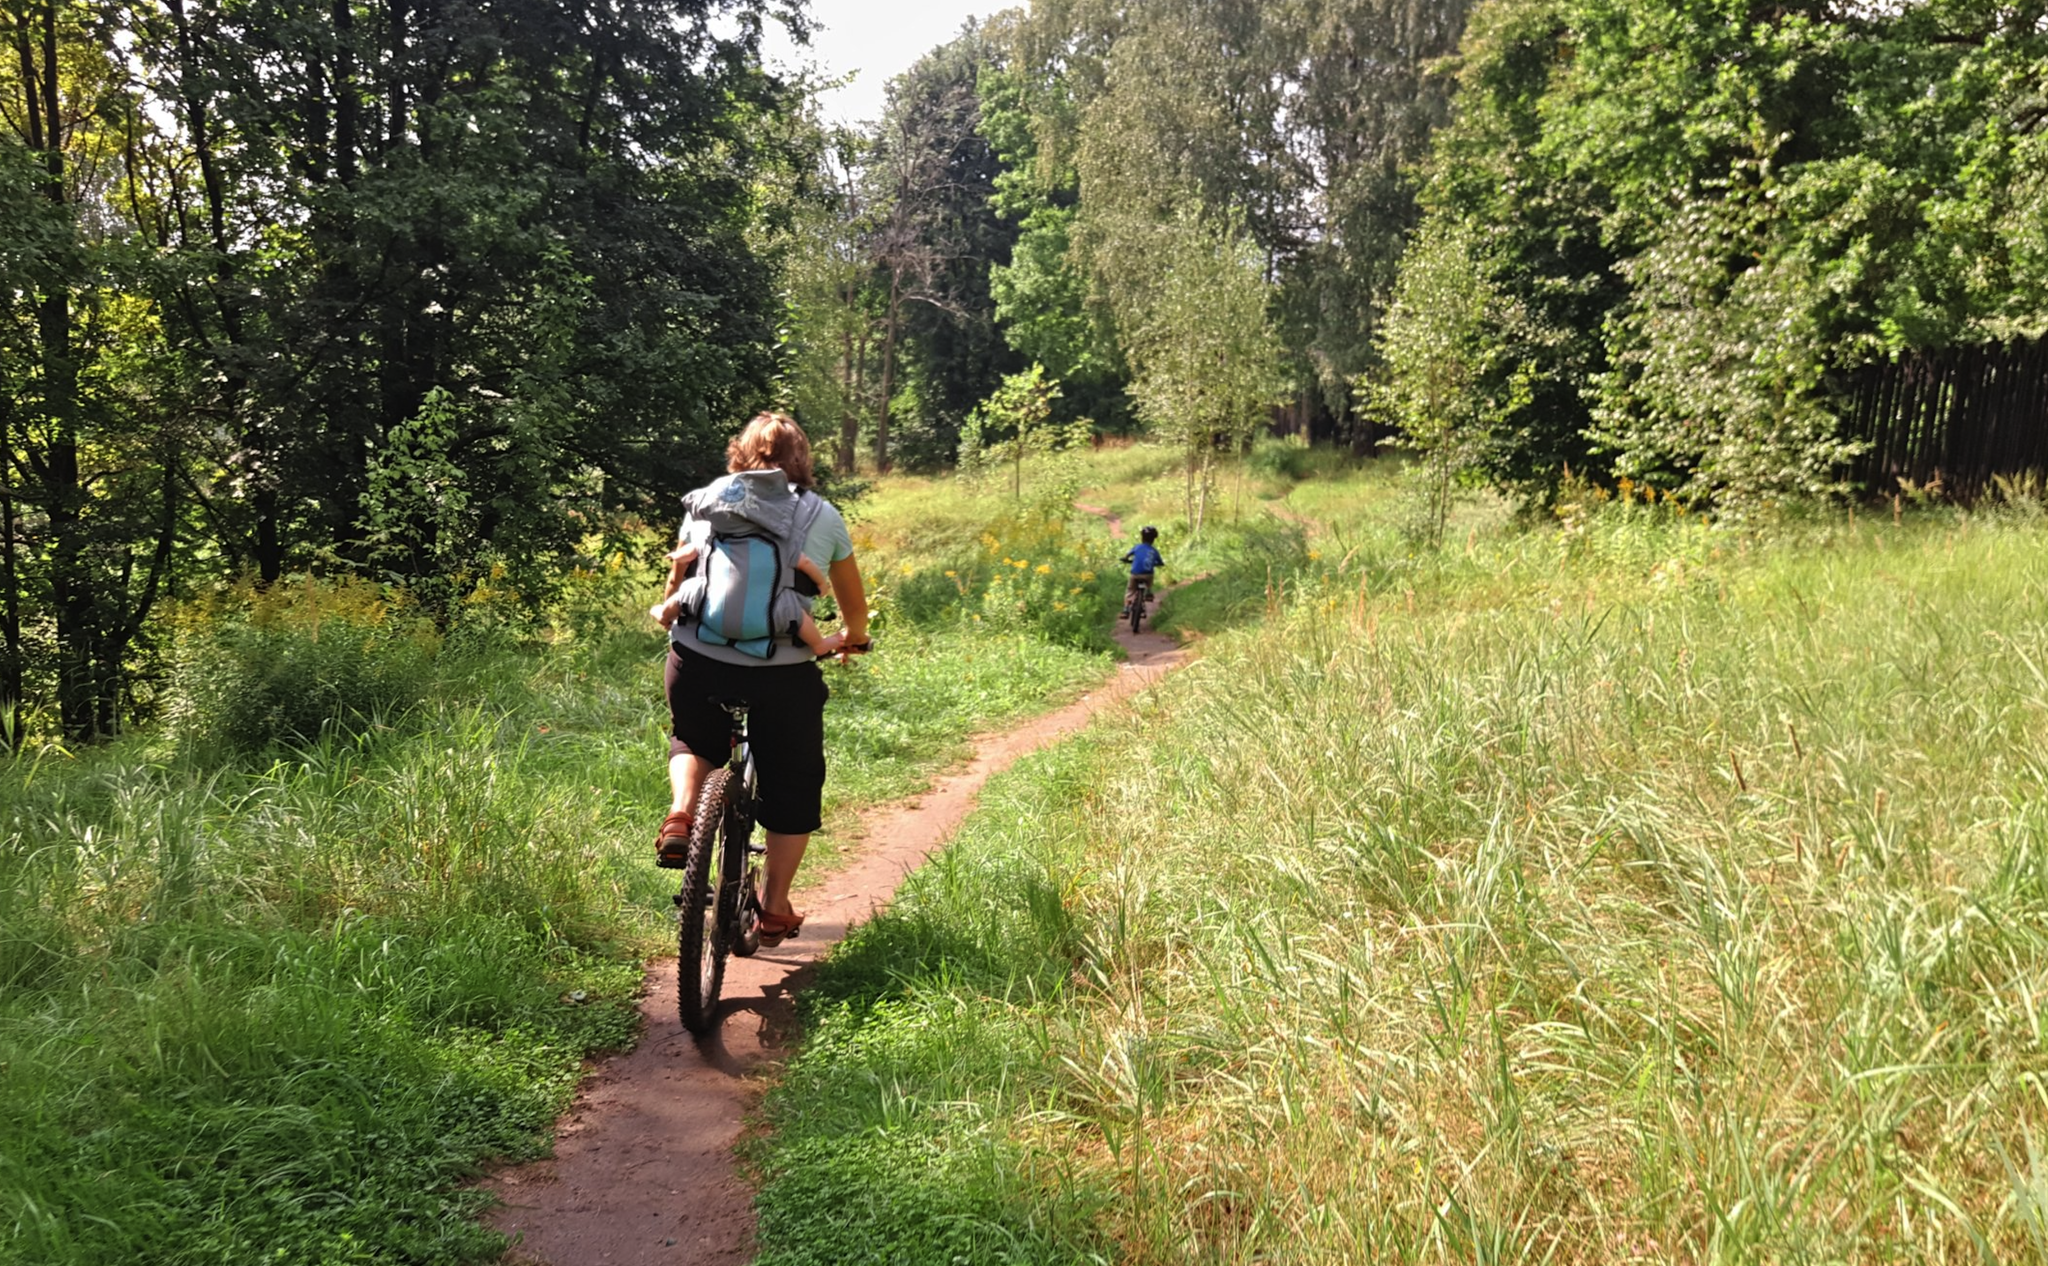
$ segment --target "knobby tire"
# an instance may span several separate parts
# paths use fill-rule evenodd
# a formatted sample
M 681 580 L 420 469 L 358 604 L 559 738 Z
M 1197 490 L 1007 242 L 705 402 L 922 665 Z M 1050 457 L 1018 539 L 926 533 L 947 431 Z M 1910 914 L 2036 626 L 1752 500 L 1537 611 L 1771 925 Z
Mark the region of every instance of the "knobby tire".
M 731 770 L 721 768 L 710 773 L 700 793 L 690 836 L 679 909 L 678 938 L 678 992 L 680 1021 L 689 1032 L 701 1036 L 712 1027 L 723 981 L 726 955 L 718 888 L 722 885 L 725 828 L 731 805 Z
M 1131 605 L 1130 616 L 1130 628 L 1133 635 L 1138 634 L 1141 630 L 1147 600 L 1149 596 L 1149 588 L 1143 588 L 1137 592 Z

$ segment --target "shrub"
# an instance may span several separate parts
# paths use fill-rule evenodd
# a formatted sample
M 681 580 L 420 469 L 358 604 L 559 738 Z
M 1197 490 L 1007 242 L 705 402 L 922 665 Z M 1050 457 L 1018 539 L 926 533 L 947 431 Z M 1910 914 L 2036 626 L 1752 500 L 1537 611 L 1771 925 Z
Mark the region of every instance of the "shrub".
M 608 542 L 599 557 L 578 562 L 559 587 L 551 611 L 555 627 L 583 645 L 597 645 L 623 633 L 641 635 L 656 628 L 647 615 L 647 607 L 660 596 L 668 567 L 662 556 L 672 546 L 667 537 L 652 531 L 641 533 L 620 542 Z
M 1315 461 L 1311 447 L 1298 438 L 1260 437 L 1254 444 L 1247 459 L 1247 466 L 1254 475 L 1296 481 L 1306 479 L 1314 470 Z
M 989 628 L 1007 631 L 1031 631 L 1053 643 L 1086 648 L 1105 647 L 1123 588 L 1114 566 L 1106 559 L 1091 557 L 1087 543 L 1071 533 L 1065 515 L 1034 513 L 1001 520 L 980 538 L 984 553 L 979 571 L 985 577 L 971 618 Z
M 1023 633 L 1059 645 L 1088 650 L 1106 649 L 1122 591 L 1122 576 L 1110 560 L 1090 555 L 1090 543 L 1070 531 L 1065 514 L 1028 510 L 990 523 L 971 552 L 920 569 L 908 564 L 878 588 L 878 607 L 925 628 L 961 619 L 990 632 Z
M 402 599 L 394 600 L 383 587 L 363 581 L 305 579 L 261 590 L 245 585 L 210 603 L 195 606 L 178 615 L 169 713 L 172 732 L 181 744 L 254 752 L 279 741 L 314 737 L 330 724 L 356 729 L 411 707 L 426 696 L 440 642 L 430 621 L 412 615 Z

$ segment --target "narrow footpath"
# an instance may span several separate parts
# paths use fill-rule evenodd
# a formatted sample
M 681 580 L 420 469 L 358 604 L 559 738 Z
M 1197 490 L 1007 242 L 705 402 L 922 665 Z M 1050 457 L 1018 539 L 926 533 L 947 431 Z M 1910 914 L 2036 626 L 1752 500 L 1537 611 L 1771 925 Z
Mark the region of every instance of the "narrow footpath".
M 733 1150 L 765 1070 L 781 1059 L 794 1034 L 794 1000 L 824 952 L 890 896 L 905 876 L 947 843 L 973 806 L 983 783 L 1021 757 L 1082 727 L 1098 712 L 1156 681 L 1183 661 L 1187 653 L 1168 637 L 1121 628 L 1117 638 L 1129 656 L 1113 677 L 1071 705 L 1007 731 L 980 737 L 971 760 L 918 797 L 864 813 L 845 866 L 799 895 L 808 916 L 802 934 L 775 949 L 728 961 L 719 1027 L 700 1042 L 678 1023 L 674 960 L 651 964 L 641 1005 L 645 1029 L 635 1049 L 600 1063 L 559 1125 L 554 1157 L 497 1172 L 484 1185 L 504 1202 L 488 1216 L 489 1224 L 516 1238 L 506 1262 L 552 1266 L 741 1266 L 755 1255 L 751 1192 L 737 1174 Z

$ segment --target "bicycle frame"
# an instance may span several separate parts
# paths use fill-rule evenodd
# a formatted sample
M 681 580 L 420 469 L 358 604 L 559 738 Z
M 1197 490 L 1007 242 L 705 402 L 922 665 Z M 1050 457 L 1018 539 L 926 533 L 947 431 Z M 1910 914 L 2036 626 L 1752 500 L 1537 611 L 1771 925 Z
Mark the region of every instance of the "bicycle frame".
M 719 932 L 726 950 L 743 957 L 752 955 L 758 947 L 759 891 L 759 867 L 755 860 L 765 856 L 765 846 L 753 840 L 759 806 L 757 774 L 747 730 L 749 706 L 743 702 L 722 702 L 731 719 L 731 756 L 727 764 L 736 793 L 729 802 L 722 831 L 718 895 L 720 905 Z

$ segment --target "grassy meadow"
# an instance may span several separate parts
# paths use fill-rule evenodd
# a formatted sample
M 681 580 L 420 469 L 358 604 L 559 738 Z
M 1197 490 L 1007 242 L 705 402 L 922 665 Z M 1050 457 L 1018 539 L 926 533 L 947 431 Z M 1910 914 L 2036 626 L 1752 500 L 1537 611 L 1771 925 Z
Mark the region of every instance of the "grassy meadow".
M 368 586 L 302 582 L 190 604 L 175 616 L 181 647 L 162 725 L 97 749 L 32 751 L 0 768 L 0 1239 L 0 1263 L 451 1263 L 495 1260 L 504 1241 L 473 1221 L 484 1197 L 463 1185 L 485 1161 L 538 1154 L 587 1054 L 632 1041 L 642 960 L 671 946 L 670 878 L 650 866 L 651 831 L 667 805 L 660 635 L 645 618 L 654 572 L 620 560 L 577 573 L 539 626 L 484 584 L 450 629 L 437 631 L 396 595 Z M 886 533 L 908 513 L 885 485 L 860 505 L 881 653 L 830 673 L 828 820 L 808 875 L 817 878 L 855 808 L 913 792 L 977 730 L 1048 707 L 1097 681 L 1110 666 L 1101 637 L 1061 639 L 1022 617 L 987 628 L 948 607 L 920 620 L 889 594 L 927 562 Z M 997 499 L 954 498 L 967 543 L 1012 512 Z M 1078 541 L 1021 573 L 1045 583 L 1088 568 Z
M 1214 558 L 1204 657 L 1114 718 L 994 782 L 956 845 L 834 954 L 808 997 L 808 1043 L 768 1101 L 752 1154 L 762 1179 L 763 1263 L 1380 1262 L 2010 1263 L 2048 1260 L 2048 522 L 2035 511 L 1834 515 L 1753 528 L 1707 524 L 1665 505 L 1581 497 L 1535 527 L 1471 505 L 1435 551 L 1408 542 L 1396 478 L 1311 472 L 1258 527 L 1249 513 L 1229 531 L 1266 543 L 1255 567 Z M 1147 513 L 1167 496 L 1156 469 L 1115 494 Z

